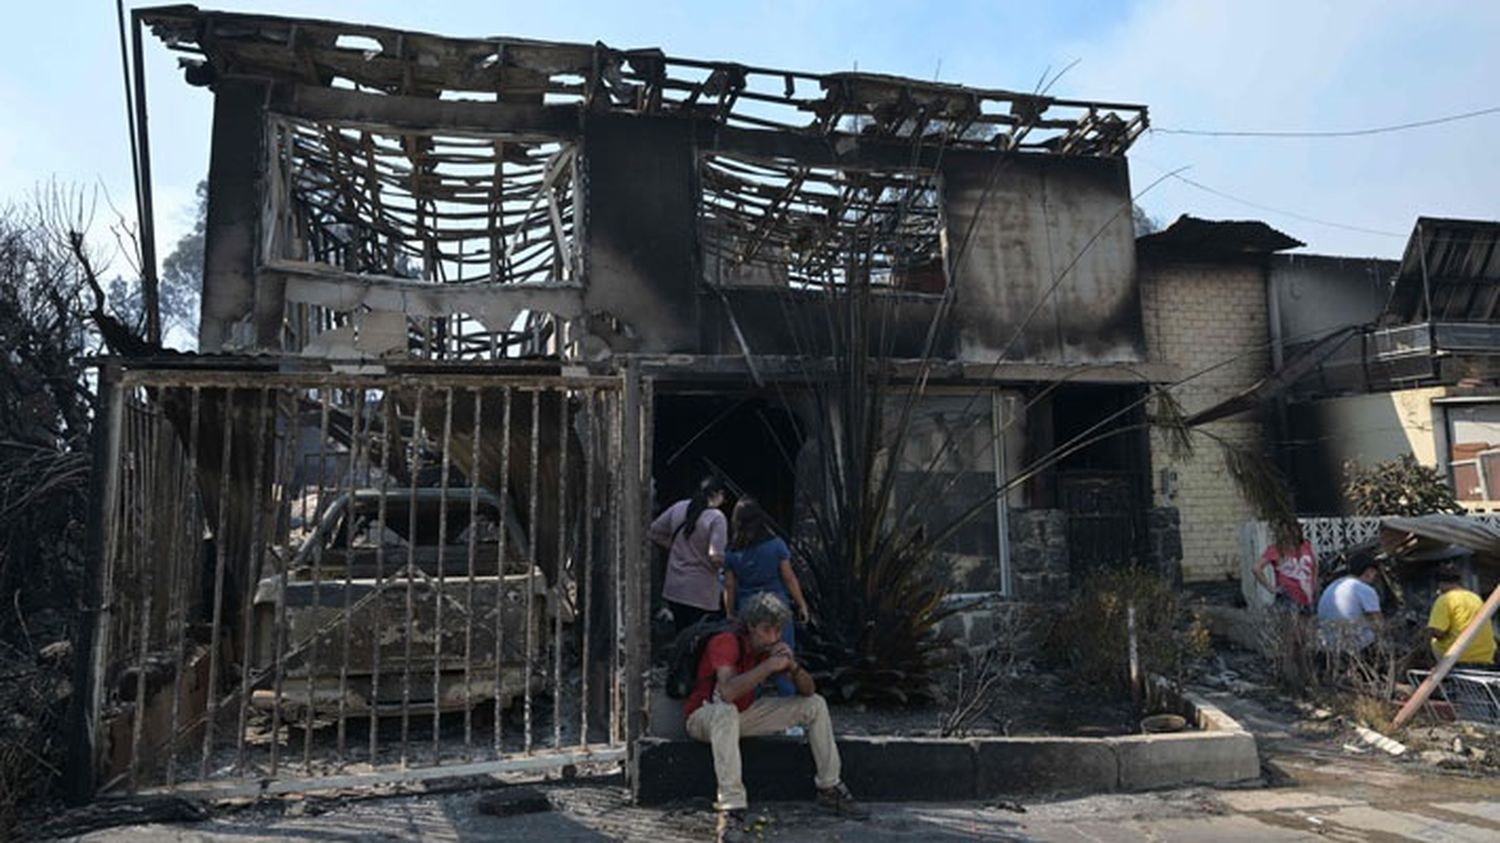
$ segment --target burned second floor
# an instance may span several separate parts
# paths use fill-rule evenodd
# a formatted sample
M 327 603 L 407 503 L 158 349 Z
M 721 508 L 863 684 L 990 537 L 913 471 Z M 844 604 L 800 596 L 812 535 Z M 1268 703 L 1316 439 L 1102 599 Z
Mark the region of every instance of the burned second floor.
M 818 74 L 670 57 L 660 51 L 496 38 L 453 38 L 368 26 L 165 7 L 142 14 L 165 44 L 188 53 L 187 81 L 210 87 L 215 98 L 202 336 L 203 348 L 301 351 L 326 357 L 393 354 L 468 359 L 534 354 L 585 360 L 613 352 L 702 355 L 806 356 L 824 350 L 829 297 L 857 287 L 874 298 L 890 356 L 1058 363 L 1135 362 L 1144 357 L 1125 151 L 1146 125 L 1146 109 L 858 73 Z

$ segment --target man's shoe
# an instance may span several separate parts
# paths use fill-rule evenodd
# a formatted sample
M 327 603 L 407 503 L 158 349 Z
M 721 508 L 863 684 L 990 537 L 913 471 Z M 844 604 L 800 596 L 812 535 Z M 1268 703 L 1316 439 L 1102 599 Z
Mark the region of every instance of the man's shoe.
M 717 810 L 716 842 L 721 843 L 739 843 L 739 841 L 747 841 L 751 838 L 746 830 L 747 822 L 746 809 Z
M 869 816 L 869 812 L 855 800 L 846 786 L 842 782 L 832 787 L 817 790 L 816 803 L 822 808 L 837 815 L 857 819 L 864 819 Z

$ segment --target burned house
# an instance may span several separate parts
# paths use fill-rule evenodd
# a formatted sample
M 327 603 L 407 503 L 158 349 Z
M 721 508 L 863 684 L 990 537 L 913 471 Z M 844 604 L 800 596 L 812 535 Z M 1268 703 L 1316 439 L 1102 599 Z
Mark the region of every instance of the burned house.
M 818 395 L 852 346 L 916 399 L 909 443 L 889 468 L 910 498 L 937 472 L 947 492 L 906 506 L 937 526 L 985 499 L 993 501 L 942 546 L 947 591 L 1049 600 L 1089 567 L 1149 557 L 1150 461 L 1142 396 L 1176 370 L 1150 358 L 1143 322 L 1125 151 L 1146 126 L 1145 108 L 856 73 L 820 74 L 673 57 L 654 50 L 496 38 L 458 38 L 351 24 L 169 7 L 140 11 L 136 21 L 182 58 L 186 81 L 212 92 L 214 109 L 199 354 L 117 362 L 106 372 L 119 420 L 105 505 L 118 527 L 97 537 L 113 614 L 99 619 L 93 752 L 116 758 L 113 784 L 182 781 L 223 769 L 275 778 L 321 767 L 311 726 L 284 747 L 296 718 L 336 718 L 338 759 L 357 757 L 375 773 L 395 758 L 410 777 L 407 721 L 433 720 L 421 739 L 438 751 L 442 705 L 465 712 L 460 744 L 490 768 L 618 757 L 638 722 L 646 581 L 640 532 L 652 509 L 683 495 L 705 471 L 719 471 L 789 525 L 819 480 L 812 451 L 845 446 L 820 436 Z M 152 449 L 182 464 L 172 525 L 120 516 L 151 511 L 163 478 L 147 476 Z M 421 495 L 470 515 L 424 539 L 390 519 L 390 499 L 416 525 Z M 400 713 L 400 752 L 372 725 L 380 713 Z M 406 623 L 405 653 L 387 648 L 378 630 Z M 175 546 L 169 572 L 145 547 Z M 511 703 L 523 704 L 524 727 L 505 726 Z M 586 669 L 565 677 L 564 646 Z M 484 531 L 472 515 L 489 505 L 494 518 Z M 410 641 L 433 651 L 417 664 Z

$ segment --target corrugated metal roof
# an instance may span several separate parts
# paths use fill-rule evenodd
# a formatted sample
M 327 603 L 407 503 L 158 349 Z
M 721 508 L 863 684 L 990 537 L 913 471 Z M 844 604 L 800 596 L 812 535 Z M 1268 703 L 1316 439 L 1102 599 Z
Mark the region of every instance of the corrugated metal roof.
M 1433 321 L 1494 321 L 1500 318 L 1500 222 L 1419 217 L 1402 258 L 1391 300 L 1386 310 L 1386 321 L 1417 322 L 1429 321 L 1423 283 L 1424 275 L 1430 290 Z
M 1461 515 L 1439 514 L 1412 517 L 1394 516 L 1381 520 L 1381 546 L 1391 547 L 1401 543 L 1409 536 L 1463 547 L 1485 556 L 1500 558 L 1500 532 L 1484 523 Z

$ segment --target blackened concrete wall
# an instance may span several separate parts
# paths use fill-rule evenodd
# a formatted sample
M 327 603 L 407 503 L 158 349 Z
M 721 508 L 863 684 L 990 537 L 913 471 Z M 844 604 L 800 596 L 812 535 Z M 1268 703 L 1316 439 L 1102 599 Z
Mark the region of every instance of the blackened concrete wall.
M 1143 361 L 1145 355 L 1140 292 L 1136 277 L 1127 162 L 1122 159 L 1072 158 L 1030 154 L 999 158 L 988 154 L 951 152 L 942 165 L 949 236 L 949 260 L 958 294 L 958 354 L 963 360 L 990 361 L 1002 356 L 1009 360 L 1078 363 Z
M 268 86 L 259 80 L 229 79 L 218 83 L 215 97 L 205 231 L 205 247 L 198 344 L 201 352 L 220 352 L 225 346 L 257 341 L 251 326 L 251 315 L 269 307 L 266 292 L 258 289 L 256 273 L 262 174 L 267 165 L 265 145 L 265 113 L 262 108 Z M 273 347 L 277 338 L 274 331 L 258 346 Z M 279 322 L 281 302 L 277 302 L 273 326 Z
M 942 163 L 950 265 L 955 269 L 957 305 L 933 349 L 940 358 L 992 363 L 1058 277 L 1061 281 L 1004 356 L 1011 360 L 1055 363 L 1134 362 L 1144 359 L 1139 289 L 1136 283 L 1127 166 L 1123 160 L 952 152 Z M 772 355 L 825 354 L 831 352 L 825 295 L 759 287 L 711 289 L 703 282 L 696 219 L 698 154 L 711 151 L 798 152 L 797 143 L 766 150 L 755 145 L 779 139 L 772 133 L 739 132 L 725 136 L 704 132 L 686 120 L 606 114 L 588 116 L 583 129 L 587 166 L 587 307 L 623 319 L 638 332 L 641 352 L 735 354 L 743 351 L 733 329 L 736 322 L 751 353 Z M 872 318 L 884 328 L 884 351 L 898 357 L 920 357 L 940 298 L 875 290 Z M 960 257 L 958 250 L 983 199 L 971 241 Z M 854 162 L 878 161 L 876 151 L 864 151 Z
M 696 198 L 692 149 L 684 121 L 643 119 L 604 113 L 587 117 L 585 132 L 586 185 L 584 202 L 586 310 L 608 314 L 632 326 L 640 343 L 638 351 L 691 353 L 699 350 L 700 295 L 695 256 Z

